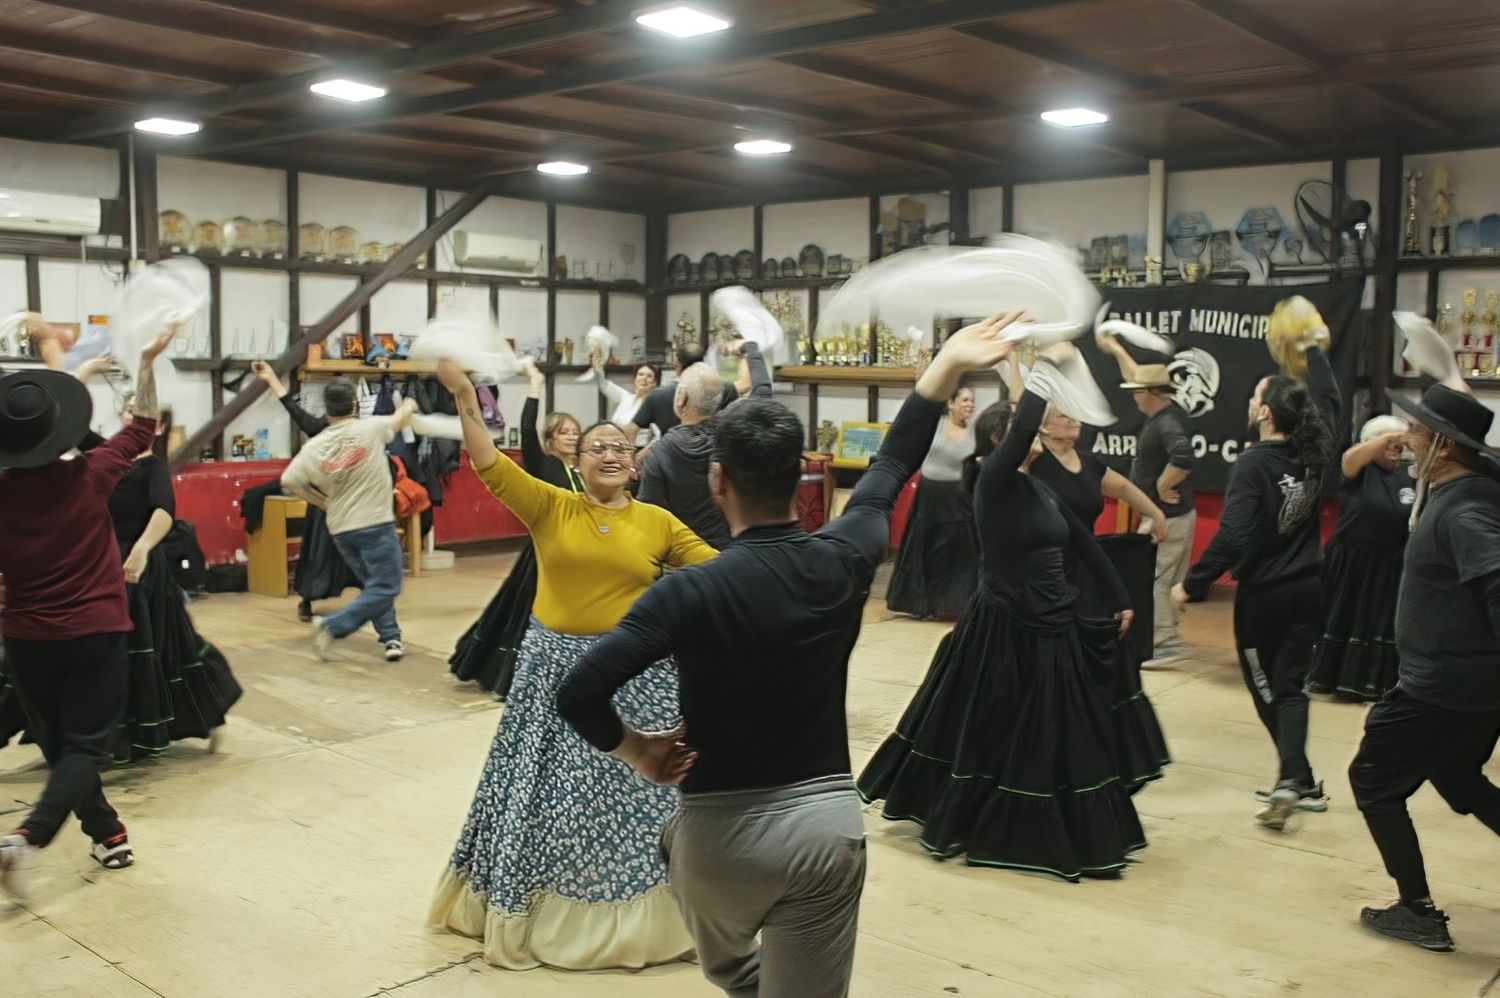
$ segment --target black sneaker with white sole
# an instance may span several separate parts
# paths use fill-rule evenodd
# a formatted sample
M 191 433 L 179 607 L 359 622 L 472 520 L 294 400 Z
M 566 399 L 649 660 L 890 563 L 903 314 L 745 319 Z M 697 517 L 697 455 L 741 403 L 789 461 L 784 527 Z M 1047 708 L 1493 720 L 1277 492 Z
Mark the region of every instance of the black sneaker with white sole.
M 404 657 L 404 644 L 399 640 L 392 640 L 384 643 L 384 652 L 386 661 L 391 662 L 401 661 Z
M 1386 908 L 1364 908 L 1361 912 L 1361 922 L 1374 931 L 1391 938 L 1411 943 L 1432 952 L 1448 952 L 1453 950 L 1453 943 L 1448 927 L 1449 917 L 1430 902 L 1415 902 L 1399 901 Z
M 1299 798 L 1295 806 L 1295 810 L 1322 813 L 1327 811 L 1329 806 L 1329 799 L 1325 792 L 1323 782 L 1312 785 L 1293 783 L 1289 784 L 1296 788 L 1299 794 Z M 1263 802 L 1269 801 L 1274 791 L 1269 789 L 1258 789 L 1254 792 L 1256 797 Z

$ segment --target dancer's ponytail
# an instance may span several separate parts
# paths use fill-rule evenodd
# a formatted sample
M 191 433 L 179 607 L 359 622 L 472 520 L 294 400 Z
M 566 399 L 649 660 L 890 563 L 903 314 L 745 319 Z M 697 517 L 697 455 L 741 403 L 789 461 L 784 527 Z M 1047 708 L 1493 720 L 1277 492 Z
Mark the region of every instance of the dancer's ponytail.
M 1333 458 L 1334 447 L 1331 430 L 1307 387 L 1289 376 L 1279 375 L 1269 379 L 1263 395 L 1263 404 L 1270 408 L 1276 429 L 1294 445 L 1298 462 L 1305 471 L 1305 480 L 1321 485 Z
M 964 459 L 962 466 L 962 482 L 965 489 L 972 494 L 978 478 L 980 462 L 993 453 L 1007 432 L 1011 416 L 1011 404 L 1003 401 L 988 406 L 976 419 L 974 429 L 976 445 L 974 453 Z

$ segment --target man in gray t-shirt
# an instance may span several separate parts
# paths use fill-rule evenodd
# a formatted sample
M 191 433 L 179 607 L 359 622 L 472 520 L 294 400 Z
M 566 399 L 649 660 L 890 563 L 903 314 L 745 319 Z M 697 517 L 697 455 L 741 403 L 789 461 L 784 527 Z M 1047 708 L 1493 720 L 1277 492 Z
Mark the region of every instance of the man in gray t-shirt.
M 1191 480 L 1193 454 L 1186 413 L 1175 403 L 1169 375 L 1165 364 L 1132 365 L 1122 386 L 1130 390 L 1146 421 L 1137 439 L 1136 452 L 1129 478 L 1166 514 L 1167 539 L 1157 545 L 1153 608 L 1154 618 L 1154 660 L 1163 661 L 1180 656 L 1184 650 L 1175 606 L 1170 591 L 1185 579 L 1190 563 L 1196 516 Z M 1141 523 L 1140 533 L 1150 533 L 1153 525 L 1148 519 Z
M 1417 458 L 1417 519 L 1407 545 L 1396 615 L 1395 639 L 1399 660 L 1399 682 L 1367 715 L 1365 733 L 1349 774 L 1354 797 L 1401 897 L 1393 906 L 1363 909 L 1361 922 L 1376 932 L 1435 951 L 1452 949 L 1446 915 L 1434 905 L 1407 800 L 1428 781 L 1456 813 L 1471 815 L 1500 835 L 1500 790 L 1482 772 L 1500 739 L 1500 485 L 1494 451 L 1483 445 L 1494 418 L 1490 410 L 1464 391 L 1439 385 L 1427 391 L 1419 404 L 1392 395 L 1391 400 L 1415 419 L 1408 440 Z
M 284 491 L 326 510 L 328 530 L 346 564 L 361 581 L 362 593 L 341 611 L 326 618 L 313 617 L 315 648 L 324 657 L 334 641 L 350 635 L 367 623 L 373 623 L 388 661 L 398 661 L 405 655 L 394 604 L 402 589 L 403 553 L 395 528 L 393 482 L 385 447 L 406 425 L 417 407 L 407 399 L 394 416 L 357 419 L 355 390 L 348 380 L 340 378 L 328 383 L 324 398 L 329 427 L 309 441 L 282 473 Z

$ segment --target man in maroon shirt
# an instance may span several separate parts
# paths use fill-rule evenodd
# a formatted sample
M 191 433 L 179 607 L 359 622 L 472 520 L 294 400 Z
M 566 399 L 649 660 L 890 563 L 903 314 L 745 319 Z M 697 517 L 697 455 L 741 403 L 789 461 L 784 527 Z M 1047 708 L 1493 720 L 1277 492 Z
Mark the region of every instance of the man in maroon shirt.
M 127 700 L 126 636 L 132 627 L 126 600 L 123 569 L 108 507 L 109 497 L 136 457 L 152 445 L 159 408 L 152 364 L 173 336 L 170 330 L 143 350 L 130 425 L 88 453 L 65 459 L 88 432 L 92 406 L 88 392 L 74 377 L 55 371 L 23 371 L 0 377 L 0 573 L 4 584 L 0 631 L 4 636 L 6 667 L 27 716 L 28 726 L 51 767 L 50 779 L 32 812 L 15 832 L 0 839 L 0 886 L 14 894 L 22 894 L 21 872 L 33 849 L 47 847 L 72 812 L 93 841 L 92 856 L 106 869 L 121 869 L 134 861 L 125 828 L 103 794 L 99 768 L 108 763 Z

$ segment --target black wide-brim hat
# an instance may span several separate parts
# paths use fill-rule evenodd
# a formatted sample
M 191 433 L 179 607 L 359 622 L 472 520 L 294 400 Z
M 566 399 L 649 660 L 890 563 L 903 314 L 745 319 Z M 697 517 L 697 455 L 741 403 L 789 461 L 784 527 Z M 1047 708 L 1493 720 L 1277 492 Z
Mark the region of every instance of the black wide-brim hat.
M 1485 442 L 1494 420 L 1494 413 L 1476 398 L 1438 383 L 1426 390 L 1419 401 L 1414 402 L 1404 397 L 1393 393 L 1389 395 L 1391 403 L 1432 431 L 1475 451 L 1493 458 L 1500 458 L 1500 450 L 1488 446 Z
M 0 377 L 0 469 L 20 469 L 38 467 L 50 463 L 77 446 L 88 432 L 92 413 L 92 398 L 85 385 L 75 377 L 64 372 L 38 369 L 17 371 Z

